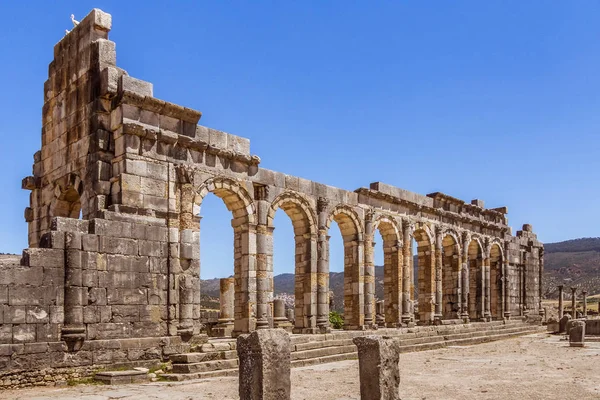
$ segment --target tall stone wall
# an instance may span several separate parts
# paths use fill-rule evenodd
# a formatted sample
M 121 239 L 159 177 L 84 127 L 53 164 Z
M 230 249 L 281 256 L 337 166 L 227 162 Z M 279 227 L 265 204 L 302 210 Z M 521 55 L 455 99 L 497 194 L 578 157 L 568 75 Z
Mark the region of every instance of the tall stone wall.
M 513 237 L 507 223 L 506 208 L 488 209 L 481 200 L 466 202 L 441 193 L 420 195 L 378 182 L 352 192 L 259 167 L 261 158 L 251 154 L 249 140 L 197 124 L 202 113 L 154 98 L 152 84 L 133 78 L 116 66 L 115 44 L 107 39 L 112 17 L 95 9 L 56 45 L 45 89 L 41 151 L 34 156 L 33 175 L 23 180 L 23 187 L 31 191 L 31 202 L 25 213 L 29 226 L 29 249 L 25 250 L 21 266 L 7 267 L 0 271 L 0 301 L 3 305 L 2 344 L 12 350 L 18 344 L 21 359 L 40 357 L 32 348 L 46 354 L 49 366 L 61 366 L 69 360 L 82 367 L 160 359 L 174 349 L 186 348 L 200 333 L 200 251 L 200 241 L 202 200 L 209 192 L 221 198 L 230 212 L 234 239 L 234 280 L 233 335 L 273 326 L 273 236 L 275 213 L 281 209 L 292 220 L 296 252 L 295 281 L 295 333 L 329 332 L 329 230 L 334 220 L 343 234 L 345 329 L 367 329 L 375 325 L 374 246 L 384 245 L 385 324 L 390 327 L 435 323 L 446 318 L 477 322 L 539 312 L 543 247 L 528 224 Z M 14 350 L 5 351 L 5 370 L 16 370 Z M 413 266 L 413 252 L 419 253 L 416 277 Z M 375 243 L 379 231 L 384 243 Z

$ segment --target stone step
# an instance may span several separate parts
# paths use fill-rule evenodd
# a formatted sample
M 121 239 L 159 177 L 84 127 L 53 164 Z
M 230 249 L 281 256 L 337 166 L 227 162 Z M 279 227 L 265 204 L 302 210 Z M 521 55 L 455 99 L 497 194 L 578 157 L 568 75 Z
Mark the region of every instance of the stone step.
M 295 351 L 291 353 L 291 359 L 296 360 L 316 358 L 357 351 L 355 344 L 350 344 L 352 345 L 329 347 L 326 347 L 308 350 L 300 351 Z
M 230 369 L 226 369 L 210 371 L 206 372 L 184 373 L 173 373 L 165 374 L 161 375 L 161 377 L 170 381 L 184 381 L 196 379 L 202 379 L 220 377 L 225 377 L 238 376 L 238 368 L 232 368 Z
M 534 333 L 545 332 L 545 327 L 519 323 L 511 324 L 498 324 L 464 332 L 460 330 L 447 331 L 452 333 L 418 337 L 409 337 L 401 340 L 400 352 L 404 353 L 437 349 L 452 346 L 465 346 L 506 339 Z M 228 357 L 237 357 L 236 352 L 232 350 L 219 352 L 215 350 L 208 353 L 198 353 L 180 354 L 172 357 L 182 363 L 173 363 L 173 373 L 161 375 L 166 379 L 174 381 L 230 376 L 237 376 L 238 358 L 210 360 L 203 359 L 226 352 Z M 310 340 L 300 344 L 308 346 L 300 346 L 301 350 L 291 351 L 291 367 L 299 367 L 346 360 L 357 359 L 357 350 L 355 344 L 347 344 L 352 341 L 343 334 L 344 339 L 335 339 L 337 335 L 317 335 L 326 339 Z M 397 335 L 388 335 L 402 338 L 406 335 L 396 330 Z M 384 332 L 364 332 L 360 334 L 379 334 Z M 184 364 L 192 361 L 198 361 L 192 363 Z M 391 329 L 389 333 L 395 333 Z M 354 336 L 359 336 L 355 332 Z
M 326 356 L 313 358 L 309 359 L 305 359 L 295 360 L 291 362 L 291 367 L 301 367 L 333 362 L 358 359 L 358 354 L 355 347 L 355 350 L 352 352 L 344 353 Z
M 173 364 L 173 373 L 189 373 L 206 372 L 224 369 L 230 369 L 238 367 L 238 359 L 220 360 L 208 361 L 186 364 Z
M 228 359 L 237 359 L 237 350 L 229 350 L 227 351 L 213 351 L 205 353 L 200 352 L 196 353 L 187 353 L 171 355 L 170 360 L 174 363 L 181 364 L 198 363 L 206 361 L 210 361 Z

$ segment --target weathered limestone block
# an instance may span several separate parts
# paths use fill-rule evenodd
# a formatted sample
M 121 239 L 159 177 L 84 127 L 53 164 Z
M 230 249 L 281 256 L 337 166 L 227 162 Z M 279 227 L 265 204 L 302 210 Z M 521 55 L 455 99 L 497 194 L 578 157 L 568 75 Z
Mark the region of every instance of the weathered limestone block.
M 361 400 L 399 400 L 399 385 L 400 381 L 399 362 L 399 343 L 395 338 L 376 336 L 366 336 L 362 337 L 355 337 L 352 342 L 358 347 L 360 384 Z
M 290 371 L 291 364 L 290 359 L 291 342 L 289 334 L 281 329 L 262 329 L 249 334 L 239 336 L 237 340 L 237 349 L 239 360 L 239 390 L 240 400 L 285 400 L 290 399 L 291 388 Z
M 585 335 L 585 327 L 586 323 L 581 320 L 576 320 L 571 323 L 571 328 L 568 333 L 569 337 L 569 341 L 570 347 L 584 347 Z
M 568 322 L 571 318 L 570 314 L 564 314 L 562 318 L 560 319 L 559 324 L 559 333 L 564 333 L 566 332 L 567 324 Z
M 550 333 L 558 333 L 559 331 L 559 323 L 556 319 L 552 318 L 549 318 L 547 322 L 547 331 Z

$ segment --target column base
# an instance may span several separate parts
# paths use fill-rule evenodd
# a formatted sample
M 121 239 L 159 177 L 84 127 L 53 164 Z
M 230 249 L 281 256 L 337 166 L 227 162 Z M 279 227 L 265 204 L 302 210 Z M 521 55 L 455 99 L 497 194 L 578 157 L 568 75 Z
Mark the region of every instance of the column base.
M 268 319 L 264 318 L 262 319 L 258 319 L 256 322 L 256 330 L 267 329 L 271 328 L 270 327 L 270 325 Z
M 344 325 L 343 330 L 351 330 L 360 331 L 364 331 L 366 330 L 366 326 L 365 325 L 353 326 L 348 326 Z
M 461 318 L 465 324 L 470 323 L 470 318 L 468 314 L 463 314 L 462 313 Z
M 320 330 L 320 328 L 315 327 L 299 328 L 293 327 L 291 331 L 292 333 L 297 334 L 315 334 L 324 333 L 322 332 Z M 329 333 L 330 332 L 325 332 L 325 333 Z
M 291 322 L 285 318 L 275 318 L 273 321 L 273 327 L 276 328 L 280 328 L 285 330 L 289 332 L 292 332 L 293 328 L 294 328 Z
M 506 320 L 510 320 L 511 314 L 511 312 L 504 312 L 504 319 Z
M 61 335 L 61 340 L 65 341 L 70 352 L 76 352 L 80 350 L 83 345 L 84 341 L 86 337 L 86 330 L 84 326 L 78 327 L 67 326 L 62 328 Z
M 216 337 L 229 337 L 233 336 L 234 326 L 234 325 L 233 321 L 225 321 L 223 322 L 219 322 L 215 327 L 211 329 L 211 336 Z

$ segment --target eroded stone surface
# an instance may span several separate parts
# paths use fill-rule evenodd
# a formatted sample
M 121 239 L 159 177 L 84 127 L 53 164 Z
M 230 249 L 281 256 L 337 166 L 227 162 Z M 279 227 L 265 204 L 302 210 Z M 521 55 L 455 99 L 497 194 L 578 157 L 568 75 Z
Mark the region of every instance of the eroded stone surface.
M 360 387 L 361 399 L 366 400 L 400 400 L 399 391 L 400 378 L 399 363 L 399 343 L 397 339 L 388 337 L 374 336 L 366 336 L 353 338 L 353 343 L 357 346 L 359 359 Z
M 247 335 L 240 336 L 237 340 L 237 349 L 239 360 L 239 395 L 241 400 L 289 400 L 291 391 L 290 370 L 291 366 L 290 357 L 290 336 L 284 329 L 262 329 Z

